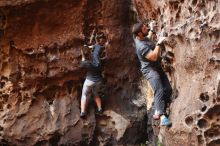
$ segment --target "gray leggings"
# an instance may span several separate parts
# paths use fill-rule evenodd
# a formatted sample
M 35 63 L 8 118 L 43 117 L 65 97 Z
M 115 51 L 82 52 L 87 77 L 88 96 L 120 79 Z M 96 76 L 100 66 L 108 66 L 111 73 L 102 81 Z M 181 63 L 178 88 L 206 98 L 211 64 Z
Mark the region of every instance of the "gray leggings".
M 160 114 L 165 114 L 166 112 L 166 105 L 168 101 L 169 100 L 172 93 L 172 88 L 167 77 L 167 76 L 163 70 L 158 71 L 152 70 L 151 70 L 147 76 L 149 82 L 154 91 L 154 97 L 155 111 L 156 109 L 159 113 Z
M 83 86 L 81 100 L 84 101 L 90 97 L 92 93 L 94 96 L 98 96 L 98 94 L 100 90 L 102 82 L 102 81 L 95 82 L 90 80 L 86 79 Z

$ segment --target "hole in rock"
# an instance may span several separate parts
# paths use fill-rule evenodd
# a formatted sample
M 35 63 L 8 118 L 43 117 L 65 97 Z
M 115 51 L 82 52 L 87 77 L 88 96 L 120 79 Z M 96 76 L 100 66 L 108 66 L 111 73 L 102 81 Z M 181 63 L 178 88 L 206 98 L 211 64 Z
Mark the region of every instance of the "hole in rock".
M 4 128 L 1 126 L 0 127 L 0 131 L 3 131 Z
M 55 146 L 58 145 L 59 142 L 61 137 L 61 134 L 57 133 L 55 133 L 50 139 L 49 141 L 51 145 Z
M 204 16 L 206 16 L 208 12 L 205 10 L 203 12 Z
M 4 105 L 1 101 L 0 104 L 0 111 L 4 110 L 3 109 L 3 105 Z
M 210 132 L 206 135 L 209 136 L 210 138 L 214 137 L 214 133 L 212 132 Z
M 216 5 L 213 6 L 213 11 L 217 10 L 216 9 Z
M 200 112 L 197 116 L 198 118 L 202 116 L 201 115 Z
M 4 102 L 7 102 L 9 97 L 9 95 L 7 94 L 3 94 L 2 97 Z
M 191 33 L 195 30 L 191 28 L 189 31 L 189 33 Z
M 193 0 L 192 3 L 192 5 L 196 5 L 197 4 L 197 0 Z
M 193 118 L 190 116 L 189 116 L 185 118 L 185 123 L 189 126 L 191 126 L 193 123 Z
M 208 92 L 204 92 L 206 93 L 201 93 L 200 98 L 201 101 L 203 102 L 207 102 L 209 99 Z
M 2 146 L 6 146 L 13 145 L 7 141 L 8 140 L 2 139 L 1 140 L 1 144 Z
M 213 35 L 215 38 L 219 38 L 220 34 L 219 35 L 220 31 L 220 30 L 215 30 L 214 32 L 213 30 Z
M 199 128 L 205 128 L 209 125 L 208 124 L 207 120 L 204 119 L 200 119 L 197 124 Z
M 160 15 L 160 20 L 163 21 L 163 15 Z M 163 23 L 161 26 L 161 29 L 165 28 L 164 27 Z
M 71 80 L 65 83 L 67 87 L 69 95 L 70 94 L 71 94 L 73 86 L 74 86 L 74 82 Z
M 11 107 L 11 105 L 9 103 L 7 106 L 7 109 L 10 109 Z
M 216 125 L 212 126 L 209 130 L 205 131 L 204 135 L 207 137 L 211 138 L 216 137 L 218 137 L 220 134 L 220 126 L 219 125 Z
M 180 11 L 178 11 L 176 15 L 176 19 L 177 21 L 180 17 Z
M 215 98 L 214 100 L 213 98 L 213 104 L 217 103 L 216 102 Z
M 0 88 L 3 88 L 5 86 L 5 82 L 0 82 Z
M 9 80 L 8 77 L 2 76 L 1 75 L 1 80 L 8 81 Z
M 215 105 L 215 106 L 209 109 L 208 110 L 205 115 L 207 117 L 210 119 L 212 119 L 216 117 L 220 117 L 220 105 Z
M 207 109 L 207 106 L 203 106 L 201 109 L 202 113 L 203 112 Z
M 192 128 L 196 131 L 200 130 L 196 127 Z
M 169 3 L 171 7 L 175 10 L 177 10 L 179 5 L 179 2 L 177 1 L 170 1 Z
M 174 9 L 177 10 L 178 8 L 178 3 L 175 3 L 174 5 Z
M 59 91 L 59 87 L 55 86 L 52 86 L 50 87 L 41 93 L 45 98 L 46 100 L 49 104 L 49 105 L 53 104 L 53 103 L 55 96 L 56 92 Z
M 216 139 L 218 140 L 214 140 L 209 143 L 208 146 L 220 146 L 220 139 Z
M 161 15 L 161 12 L 159 8 L 157 10 L 159 15 L 160 13 Z
M 192 12 L 192 8 L 190 6 L 188 9 L 191 14 Z

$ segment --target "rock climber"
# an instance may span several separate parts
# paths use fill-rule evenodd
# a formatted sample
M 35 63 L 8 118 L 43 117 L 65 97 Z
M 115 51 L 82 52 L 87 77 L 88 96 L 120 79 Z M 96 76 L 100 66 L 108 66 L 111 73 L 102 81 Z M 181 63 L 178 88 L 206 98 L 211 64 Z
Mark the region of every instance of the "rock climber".
M 86 68 L 87 72 L 86 79 L 85 79 L 82 91 L 81 102 L 81 110 L 80 117 L 82 118 L 86 116 L 86 109 L 89 98 L 92 93 L 97 106 L 96 114 L 101 115 L 102 115 L 103 111 L 102 106 L 102 102 L 99 94 L 102 84 L 103 79 L 102 74 L 102 63 L 100 55 L 104 50 L 106 44 L 104 44 L 104 39 L 102 38 L 98 38 L 96 43 L 97 44 L 93 45 L 90 46 L 85 45 L 83 46 L 88 47 L 92 49 L 91 54 L 91 60 L 86 60 L 85 57 L 83 50 L 81 50 L 82 58 L 82 60 L 80 66 L 84 68 Z
M 160 37 L 155 45 L 151 38 L 155 32 L 155 22 L 150 22 L 148 26 L 143 23 L 137 23 L 133 25 L 132 31 L 135 44 L 136 48 L 136 52 L 139 60 L 141 64 L 141 70 L 144 76 L 149 82 L 154 92 L 154 98 L 155 112 L 153 116 L 153 119 L 158 120 L 160 120 L 160 125 L 165 126 L 169 126 L 172 124 L 169 118 L 167 117 L 166 112 L 166 105 L 172 93 L 172 89 L 166 74 L 165 73 L 162 68 L 161 65 L 160 61 L 161 47 L 162 42 L 165 40 L 165 37 Z

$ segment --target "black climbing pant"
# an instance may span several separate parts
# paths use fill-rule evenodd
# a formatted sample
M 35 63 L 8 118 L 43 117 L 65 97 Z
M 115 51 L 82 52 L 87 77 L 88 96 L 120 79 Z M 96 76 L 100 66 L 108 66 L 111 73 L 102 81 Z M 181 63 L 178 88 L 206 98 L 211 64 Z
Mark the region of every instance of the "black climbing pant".
M 170 99 L 170 97 L 172 93 L 172 88 L 169 81 L 167 76 L 163 70 L 162 69 L 160 70 L 150 70 L 149 74 L 148 72 L 147 78 L 151 86 L 154 91 L 154 100 L 155 110 L 156 110 L 161 114 L 165 114 L 166 112 L 166 107 L 167 103 Z

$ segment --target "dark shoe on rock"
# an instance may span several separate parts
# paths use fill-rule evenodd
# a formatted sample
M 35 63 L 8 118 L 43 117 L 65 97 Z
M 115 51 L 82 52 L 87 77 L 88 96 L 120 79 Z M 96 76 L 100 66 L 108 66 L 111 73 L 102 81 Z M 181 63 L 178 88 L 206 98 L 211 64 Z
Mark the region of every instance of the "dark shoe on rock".
M 103 115 L 103 110 L 101 109 L 99 110 L 97 110 L 96 113 L 98 115 Z
M 80 115 L 81 118 L 85 118 L 86 117 L 86 113 L 85 112 L 81 112 Z

